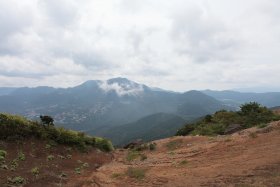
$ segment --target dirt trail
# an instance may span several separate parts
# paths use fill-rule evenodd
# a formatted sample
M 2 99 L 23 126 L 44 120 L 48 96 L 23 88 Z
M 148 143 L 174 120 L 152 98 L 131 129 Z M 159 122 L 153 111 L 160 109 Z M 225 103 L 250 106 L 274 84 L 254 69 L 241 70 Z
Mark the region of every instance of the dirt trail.
M 155 141 L 157 146 L 155 151 L 144 151 L 140 153 L 146 155 L 147 159 L 143 160 L 137 159 L 133 161 L 127 161 L 128 150 L 116 150 L 114 153 L 114 161 L 104 165 L 88 176 L 83 176 L 79 178 L 75 178 L 67 184 L 70 186 L 85 186 L 83 187 L 94 186 L 110 187 L 149 186 L 183 187 L 190 186 L 280 186 L 280 122 L 275 122 L 262 129 L 252 128 L 228 136 L 208 137 L 199 136 L 193 137 L 176 137 Z M 146 174 L 142 179 L 136 179 L 128 176 L 127 170 L 132 167 L 141 172 L 136 175 Z

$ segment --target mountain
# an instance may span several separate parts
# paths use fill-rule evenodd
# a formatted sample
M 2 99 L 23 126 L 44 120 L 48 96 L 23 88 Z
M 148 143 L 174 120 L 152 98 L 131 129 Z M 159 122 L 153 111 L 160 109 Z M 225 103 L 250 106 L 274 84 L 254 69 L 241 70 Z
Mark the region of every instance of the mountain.
M 19 88 L 7 87 L 1 87 L 0 90 L 0 96 L 4 95 L 8 95 L 14 91 L 15 90 Z
M 238 106 L 246 102 L 250 102 L 252 101 L 257 102 L 265 106 L 270 107 L 279 106 L 280 104 L 280 92 L 257 93 L 245 93 L 234 91 L 232 91 L 228 90 L 224 91 L 204 90 L 203 93 L 208 95 L 218 100 L 222 101 L 227 104 L 233 106 Z
M 128 124 L 110 128 L 105 131 L 103 131 L 100 135 L 109 139 L 116 145 L 123 145 L 127 143 L 137 139 L 141 139 L 145 142 L 172 136 L 177 132 L 177 130 L 183 126 L 185 122 L 185 120 L 177 115 L 164 113 L 160 113 L 156 114 L 150 115 Z
M 221 102 L 218 101 L 212 97 L 209 96 L 202 93 L 203 92 L 195 91 L 194 90 L 192 91 L 186 92 L 184 93 L 180 96 L 181 98 L 182 103 L 178 106 L 178 114 L 182 116 L 189 117 L 193 117 L 202 116 L 208 114 L 212 114 L 212 113 L 221 109 Z
M 183 93 L 172 92 L 151 88 L 145 85 L 134 82 L 125 78 L 114 78 L 106 81 L 96 80 L 91 80 L 72 88 L 55 88 L 47 87 L 25 88 L 19 88 L 6 95 L 0 96 L 0 112 L 6 112 L 15 114 L 19 114 L 32 119 L 38 119 L 38 115 L 49 115 L 53 117 L 56 123 L 62 126 L 76 130 L 90 132 L 94 135 L 98 135 L 106 129 L 110 127 L 132 123 L 140 119 L 153 114 L 162 113 L 166 113 L 178 115 L 186 120 L 194 119 L 203 115 L 209 114 L 221 109 L 230 109 L 224 103 L 206 95 L 198 91 L 191 91 Z

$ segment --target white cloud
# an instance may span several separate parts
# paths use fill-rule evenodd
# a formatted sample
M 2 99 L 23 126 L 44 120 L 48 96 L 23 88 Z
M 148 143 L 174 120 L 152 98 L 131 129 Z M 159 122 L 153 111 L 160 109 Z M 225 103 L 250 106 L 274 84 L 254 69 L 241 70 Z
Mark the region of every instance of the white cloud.
M 106 81 L 102 81 L 99 85 L 99 86 L 103 91 L 107 93 L 113 91 L 119 96 L 130 95 L 134 96 L 141 95 L 142 92 L 143 94 L 143 85 L 139 84 L 136 84 L 132 82 L 129 83 L 131 84 L 126 84 L 112 83 L 110 84 Z
M 249 0 L 245 2 L 240 0 L 233 1 L 215 0 L 211 1 L 203 0 L 192 1 L 188 0 L 133 0 L 85 0 L 81 1 L 67 0 L 45 1 L 41 0 L 9 1 L 0 0 L 0 86 L 34 86 L 38 85 L 61 86 L 73 86 L 89 79 L 105 79 L 118 76 L 125 77 L 153 86 L 182 91 L 190 89 L 226 89 L 239 87 L 270 86 L 276 87 L 278 83 L 274 80 L 280 80 L 279 68 L 280 28 L 279 13 L 278 9 L 279 1 L 275 0 Z

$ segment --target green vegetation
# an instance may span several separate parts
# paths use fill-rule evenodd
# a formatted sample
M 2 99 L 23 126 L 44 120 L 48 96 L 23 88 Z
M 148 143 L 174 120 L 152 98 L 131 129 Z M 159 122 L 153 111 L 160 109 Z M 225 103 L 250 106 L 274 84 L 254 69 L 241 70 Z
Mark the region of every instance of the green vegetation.
M 180 162 L 179 165 L 183 166 L 189 163 L 188 162 L 187 160 L 184 160 Z
M 147 156 L 145 154 L 141 154 L 140 156 L 140 160 L 143 161 L 147 159 Z
M 129 161 L 129 162 L 134 160 L 140 157 L 141 155 L 138 151 L 132 150 L 133 151 L 129 151 L 127 155 L 126 160 Z
M 152 151 L 156 149 L 156 143 L 142 143 L 144 144 L 137 145 L 131 150 L 140 151 L 148 150 Z
M 128 168 L 126 173 L 129 177 L 134 178 L 138 180 L 140 180 L 144 178 L 145 177 L 146 169 L 138 168 L 134 168 L 130 167 Z
M 39 175 L 39 168 L 37 167 L 35 167 L 31 169 L 31 171 L 32 175 L 37 176 Z
M 47 157 L 47 161 L 51 161 L 54 160 L 54 156 L 52 155 L 48 155 Z
M 20 161 L 24 161 L 25 159 L 25 154 L 21 151 L 19 151 L 18 156 L 18 160 Z
M 28 120 L 25 118 L 20 116 L 5 114 L 0 113 L 0 129 L 1 127 L 0 135 L 0 139 L 11 140 L 19 140 L 27 138 L 34 137 L 39 139 L 46 140 L 49 142 L 46 146 L 47 150 L 48 149 L 57 144 L 62 144 L 71 146 L 75 146 L 81 150 L 85 150 L 90 147 L 95 147 L 100 149 L 103 151 L 112 151 L 113 147 L 110 141 L 102 138 L 93 137 L 86 135 L 83 133 L 70 130 L 67 130 L 63 128 L 57 128 L 51 125 L 44 125 L 38 122 Z
M 21 185 L 25 184 L 26 180 L 22 177 L 20 176 L 19 176 L 12 178 L 8 178 L 8 182 L 7 180 L 8 184 L 18 185 Z
M 257 138 L 257 133 L 255 132 L 251 132 L 249 135 L 249 137 L 253 138 Z
M 188 124 L 183 127 L 177 131 L 176 135 L 206 135 L 210 136 L 219 135 L 225 134 L 226 131 L 229 126 L 235 124 L 239 124 L 242 130 L 248 128 L 255 126 L 259 126 L 261 128 L 266 127 L 263 125 L 272 121 L 280 120 L 280 116 L 274 113 L 268 109 L 255 102 L 251 102 L 240 106 L 240 111 L 235 112 L 223 110 L 219 111 L 212 115 L 208 115 L 203 118 L 197 122 L 192 124 Z
M 149 150 L 153 151 L 156 150 L 156 143 L 153 143 L 149 144 Z
M 82 168 L 78 167 L 76 168 L 75 169 L 75 173 L 77 174 L 81 174 L 81 169 Z
M 180 147 L 181 143 L 182 145 L 182 140 L 173 140 L 169 142 L 166 144 L 167 149 L 170 151 L 174 150 Z
M 7 153 L 7 152 L 3 150 L 0 150 L 0 165 L 2 161 L 3 162 L 5 160 Z
M 111 176 L 111 178 L 118 178 L 123 176 L 123 174 L 121 173 L 113 173 Z
M 89 168 L 89 164 L 86 162 L 84 163 L 80 160 L 77 161 L 77 162 L 79 165 L 79 167 L 76 167 L 74 170 L 75 173 L 77 174 L 81 174 L 84 169 Z
M 15 159 L 11 162 L 10 170 L 13 171 L 15 171 L 18 167 L 19 163 L 18 165 L 18 161 L 19 160 Z

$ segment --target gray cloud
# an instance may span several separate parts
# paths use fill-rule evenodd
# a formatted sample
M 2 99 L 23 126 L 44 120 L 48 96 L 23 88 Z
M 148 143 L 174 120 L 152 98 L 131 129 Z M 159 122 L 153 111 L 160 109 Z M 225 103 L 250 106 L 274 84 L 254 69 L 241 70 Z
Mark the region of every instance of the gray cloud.
M 280 1 L 274 0 L 255 0 L 227 2 L 220 0 L 207 1 L 176 0 L 172 1 L 164 0 L 153 1 L 149 0 L 118 0 L 114 1 L 106 0 L 84 0 L 79 2 L 72 0 L 44 0 L 8 1 L 0 0 L 0 62 L 1 66 L 0 75 L 0 86 L 34 86 L 38 85 L 63 86 L 72 86 L 88 79 L 105 79 L 117 76 L 126 77 L 153 86 L 176 90 L 201 89 L 207 88 L 222 89 L 260 86 L 277 86 L 280 76 L 278 72 L 280 55 L 278 51 L 280 42 L 280 27 L 278 6 Z

